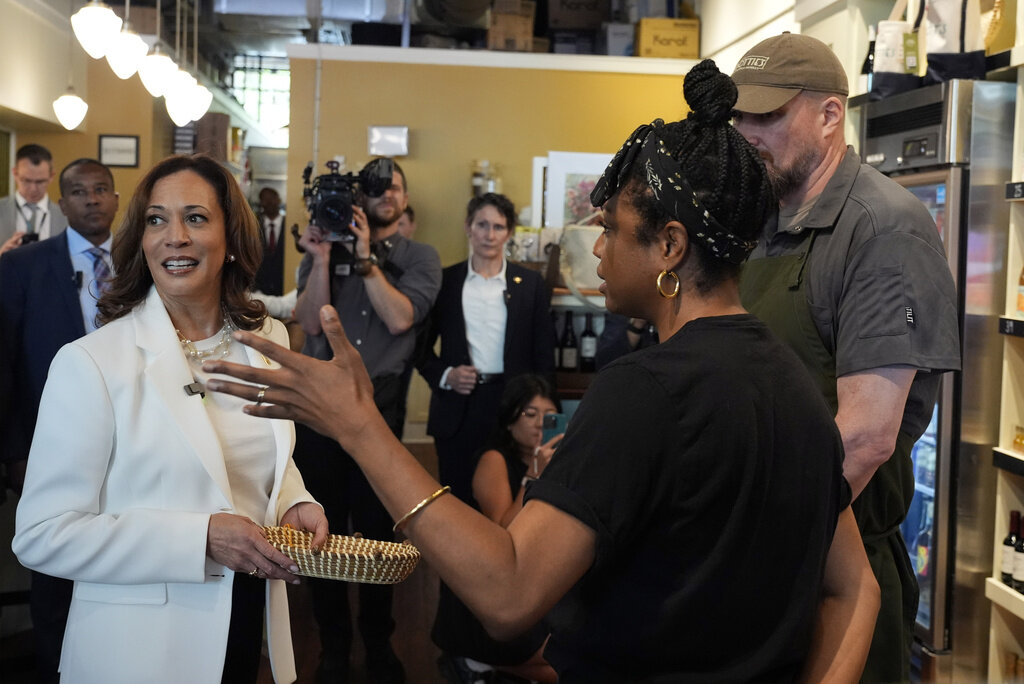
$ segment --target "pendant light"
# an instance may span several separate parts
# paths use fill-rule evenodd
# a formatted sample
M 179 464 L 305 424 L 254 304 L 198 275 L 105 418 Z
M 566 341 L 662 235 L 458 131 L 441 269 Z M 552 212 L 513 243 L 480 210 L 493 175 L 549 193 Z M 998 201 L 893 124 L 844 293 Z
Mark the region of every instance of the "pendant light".
M 190 110 L 192 119 L 197 121 L 205 115 L 209 108 L 212 102 L 212 93 L 205 86 L 198 82 L 199 71 L 198 66 L 198 34 L 199 12 L 199 1 L 195 0 L 194 5 L 193 36 L 193 68 L 197 81 L 192 91 L 192 97 Z
M 177 71 L 169 76 L 167 88 L 164 93 L 166 110 L 175 125 L 180 127 L 185 125 L 192 120 L 191 113 L 191 99 L 195 83 L 194 79 L 184 68 L 179 67 Z M 176 54 L 180 57 L 187 46 L 183 44 L 181 28 L 181 0 L 176 0 L 176 17 L 175 48 Z
M 72 83 L 72 32 L 69 31 L 68 44 L 68 86 L 67 91 L 52 103 L 53 110 L 58 120 L 65 129 L 70 130 L 74 129 L 83 121 L 88 109 L 87 103 L 75 93 Z M 73 6 L 69 0 L 69 15 Z
M 170 76 L 177 71 L 177 67 L 171 58 L 161 51 L 160 45 L 161 35 L 161 1 L 157 0 L 156 5 L 156 40 L 151 52 L 143 59 L 139 66 L 138 72 L 141 80 L 149 93 L 154 97 L 161 97 L 167 88 Z
M 69 84 L 67 91 L 52 103 L 53 110 L 58 120 L 65 129 L 70 130 L 74 129 L 83 121 L 88 109 L 88 104 L 80 97 L 76 94 L 73 87 Z
M 110 7 L 99 0 L 91 0 L 71 17 L 71 23 L 76 37 L 83 48 L 93 59 L 99 59 L 103 57 L 120 30 L 123 22 L 113 11 Z
M 139 66 L 148 51 L 148 47 L 141 37 L 131 29 L 129 21 L 130 7 L 130 0 L 125 0 L 125 19 L 122 30 L 114 38 L 106 55 L 108 63 L 115 74 L 122 80 L 127 79 L 137 72 Z

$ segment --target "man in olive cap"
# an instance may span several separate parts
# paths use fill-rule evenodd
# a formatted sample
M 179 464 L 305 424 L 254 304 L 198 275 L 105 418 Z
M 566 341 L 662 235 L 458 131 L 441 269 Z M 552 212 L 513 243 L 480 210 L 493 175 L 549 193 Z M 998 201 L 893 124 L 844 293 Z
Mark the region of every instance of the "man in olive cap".
M 848 77 L 830 47 L 811 37 L 788 33 L 759 42 L 740 59 L 732 76 L 739 90 L 734 125 L 762 155 L 780 202 L 779 218 L 770 221 L 744 270 L 740 288 L 744 306 L 767 323 L 802 358 L 834 410 L 845 448 L 844 474 L 854 493 L 853 507 L 872 568 L 882 590 L 882 601 L 863 682 L 908 681 L 910 654 L 919 590 L 899 528 L 907 513 L 915 487 L 910 450 L 929 425 L 938 394 L 941 373 L 961 367 L 955 288 L 932 216 L 914 195 L 868 165 L 843 141 Z

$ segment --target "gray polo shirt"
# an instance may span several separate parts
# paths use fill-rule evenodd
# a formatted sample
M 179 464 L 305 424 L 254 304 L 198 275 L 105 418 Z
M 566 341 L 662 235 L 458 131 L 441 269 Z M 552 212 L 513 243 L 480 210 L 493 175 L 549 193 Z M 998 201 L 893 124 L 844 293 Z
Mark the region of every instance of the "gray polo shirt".
M 939 372 L 960 369 L 959 326 L 955 288 L 939 233 L 928 210 L 912 193 L 868 165 L 849 147 L 837 170 L 805 219 L 787 232 L 779 232 L 774 224 L 767 226 L 764 239 L 753 252 L 750 260 L 799 252 L 807 230 L 819 230 L 812 250 L 807 283 L 808 303 L 821 338 L 836 357 L 836 376 L 898 364 L 929 372 L 918 372 L 912 385 L 901 430 L 919 437 L 927 426 L 938 390 Z
M 434 247 L 406 239 L 397 232 L 387 238 L 392 247 L 386 260 L 402 270 L 400 278 L 385 268 L 383 272 L 389 282 L 411 301 L 414 313 L 414 327 L 399 335 L 391 334 L 372 306 L 367 293 L 364 278 L 354 274 L 345 276 L 332 276 L 332 290 L 331 303 L 337 310 L 348 339 L 358 350 L 371 378 L 392 374 L 401 374 L 412 358 L 416 342 L 416 328 L 428 315 L 439 291 L 441 282 L 441 266 L 439 257 Z M 333 356 L 324 335 L 307 335 L 303 351 L 307 355 L 326 360 Z M 306 254 L 300 264 L 297 280 L 299 294 L 304 290 L 312 267 L 312 255 Z

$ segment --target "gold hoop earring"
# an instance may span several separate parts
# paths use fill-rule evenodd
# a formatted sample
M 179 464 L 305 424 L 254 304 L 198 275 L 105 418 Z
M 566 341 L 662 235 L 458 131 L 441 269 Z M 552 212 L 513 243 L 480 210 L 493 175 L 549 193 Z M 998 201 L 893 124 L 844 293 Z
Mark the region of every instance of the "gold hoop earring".
M 656 287 L 659 295 L 667 299 L 671 299 L 677 296 L 680 290 L 680 281 L 678 275 L 673 271 L 663 270 L 658 276 L 656 282 Z M 667 294 L 663 288 L 663 281 L 667 276 L 671 276 L 674 281 L 674 288 Z

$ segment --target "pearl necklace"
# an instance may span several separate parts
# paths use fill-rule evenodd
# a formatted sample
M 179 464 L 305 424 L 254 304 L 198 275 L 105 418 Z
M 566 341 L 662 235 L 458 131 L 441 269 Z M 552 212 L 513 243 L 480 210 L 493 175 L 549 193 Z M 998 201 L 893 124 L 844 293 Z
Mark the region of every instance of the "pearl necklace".
M 215 347 L 204 350 L 197 349 L 192 341 L 185 337 L 179 330 L 175 329 L 186 356 L 190 361 L 201 364 L 206 360 L 212 358 L 223 358 L 229 354 L 232 341 L 231 333 L 235 329 L 229 318 L 225 317 L 220 331 L 220 339 Z

